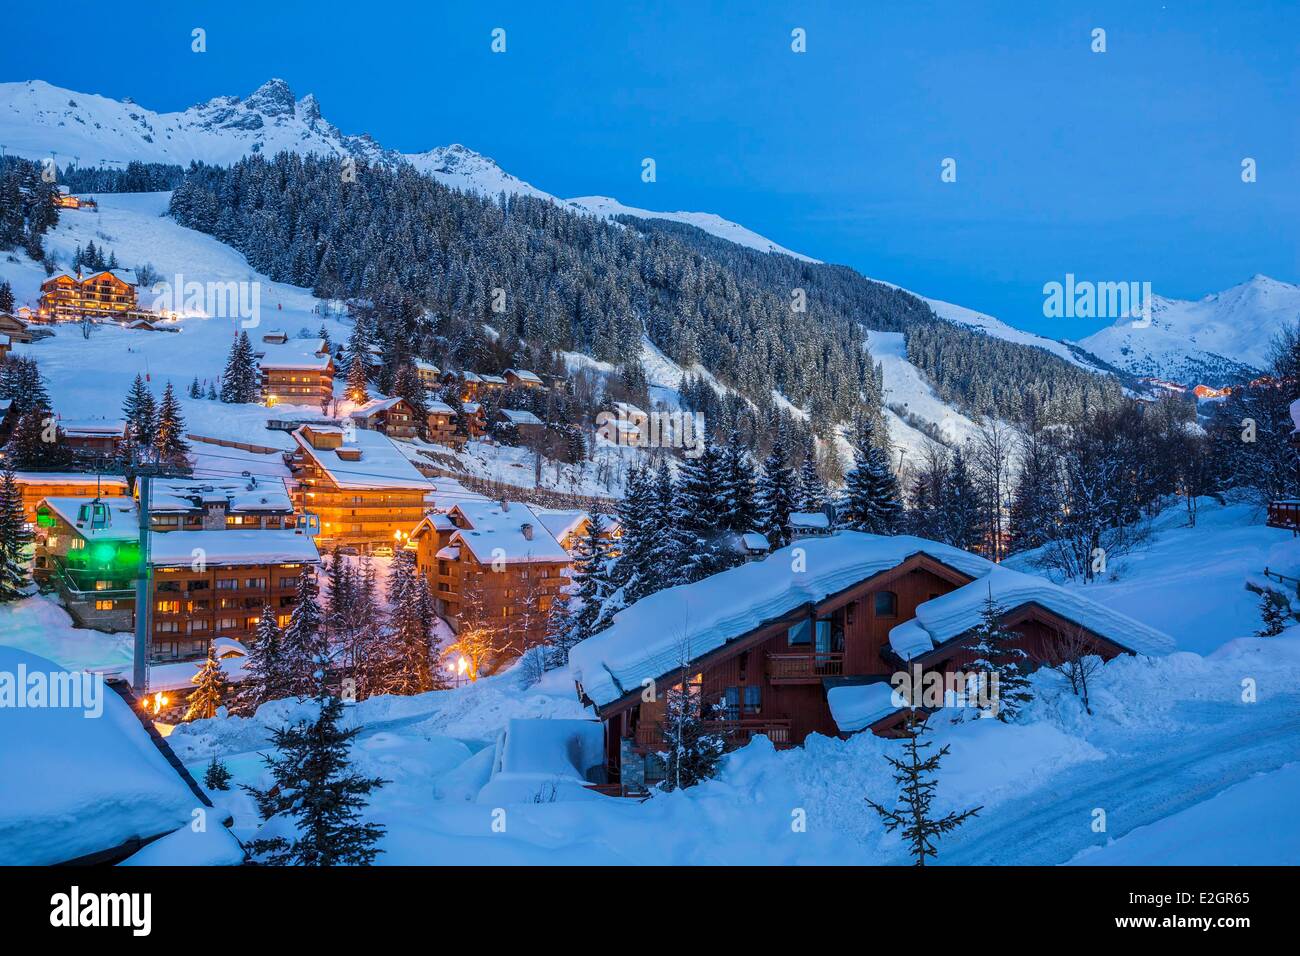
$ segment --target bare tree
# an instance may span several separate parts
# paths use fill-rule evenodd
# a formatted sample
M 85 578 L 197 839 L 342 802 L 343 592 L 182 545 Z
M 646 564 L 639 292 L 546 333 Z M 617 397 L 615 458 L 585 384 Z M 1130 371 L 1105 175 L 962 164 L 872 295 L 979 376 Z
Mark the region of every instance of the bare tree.
M 996 562 L 1004 556 L 1005 544 L 1006 514 L 1009 504 L 1011 481 L 1011 467 L 1015 436 L 1011 428 L 990 414 L 983 420 L 976 435 L 971 438 L 969 448 L 973 477 L 980 494 L 980 501 L 989 557 Z
M 1046 642 L 1043 655 L 1040 663 L 1061 674 L 1069 684 L 1073 693 L 1080 698 L 1087 714 L 1091 715 L 1089 684 L 1092 675 L 1105 663 L 1095 652 L 1095 645 L 1080 626 L 1070 631 L 1057 633 Z

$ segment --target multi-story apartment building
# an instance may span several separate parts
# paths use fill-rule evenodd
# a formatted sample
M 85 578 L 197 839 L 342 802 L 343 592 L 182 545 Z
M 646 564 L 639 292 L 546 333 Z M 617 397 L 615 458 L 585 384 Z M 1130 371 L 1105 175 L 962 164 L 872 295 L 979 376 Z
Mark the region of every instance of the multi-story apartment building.
M 51 277 L 41 284 L 38 311 L 32 315 L 33 321 L 48 323 L 79 320 L 83 318 L 126 320 L 142 314 L 138 308 L 138 294 L 133 274 L 119 269 L 98 271 L 85 277 L 63 273 Z
M 257 358 L 261 374 L 263 399 L 268 405 L 281 404 L 320 406 L 332 400 L 335 369 L 332 357 L 323 339 L 284 339 L 281 333 L 270 333 L 265 336 Z

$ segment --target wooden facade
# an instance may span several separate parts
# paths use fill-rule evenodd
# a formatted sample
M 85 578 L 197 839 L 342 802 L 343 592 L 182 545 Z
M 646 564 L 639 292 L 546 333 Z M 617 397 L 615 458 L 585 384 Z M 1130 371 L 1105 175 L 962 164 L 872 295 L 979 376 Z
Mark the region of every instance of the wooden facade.
M 355 410 L 348 416 L 360 427 L 382 432 L 391 438 L 412 439 L 417 436 L 417 425 L 414 412 L 410 405 L 402 398 L 392 398 L 370 402 Z
M 689 662 L 686 682 L 711 709 L 709 726 L 726 737 L 729 747 L 743 746 L 754 734 L 765 734 L 778 749 L 801 744 L 810 733 L 841 737 L 827 701 L 827 690 L 841 684 L 886 681 L 897 671 L 919 663 L 925 671 L 956 672 L 970 664 L 969 637 L 959 636 L 912 662 L 903 662 L 890 648 L 889 630 L 915 617 L 917 606 L 970 583 L 973 578 L 924 554 L 914 555 L 896 567 L 868 578 L 816 604 L 799 607 Z M 606 724 L 606 755 L 611 779 L 619 780 L 623 761 L 637 760 L 637 772 L 628 779 L 653 781 L 663 766 L 655 755 L 665 749 L 663 737 L 665 698 L 662 689 L 654 703 L 642 701 L 643 688 L 639 687 L 596 711 Z M 1054 637 L 1079 630 L 1078 626 L 1034 604 L 1009 609 L 1002 623 L 1022 636 L 1022 646 L 1035 666 L 1051 658 Z M 1108 660 L 1124 650 L 1100 635 L 1086 633 L 1098 654 Z M 656 678 L 659 688 L 681 687 L 681 670 Z M 897 720 L 882 720 L 870 728 L 883 735 L 894 731 Z
M 43 500 L 50 497 L 91 498 L 101 495 L 105 497 L 119 497 L 127 494 L 128 484 L 124 476 L 66 473 L 18 472 L 15 476 L 22 498 L 24 516 L 28 522 L 35 523 L 37 519 L 37 508 Z
M 269 405 L 284 403 L 298 405 L 326 406 L 332 399 L 335 370 L 333 359 L 322 340 L 314 340 L 312 345 L 299 349 L 288 346 L 274 351 L 268 350 L 258 356 L 263 401 Z
M 125 320 L 139 315 L 136 285 L 114 271 L 105 270 L 84 277 L 62 274 L 51 277 L 41 284 L 38 310 L 34 317 L 34 321 L 45 322 L 72 321 L 87 317 L 98 319 Z

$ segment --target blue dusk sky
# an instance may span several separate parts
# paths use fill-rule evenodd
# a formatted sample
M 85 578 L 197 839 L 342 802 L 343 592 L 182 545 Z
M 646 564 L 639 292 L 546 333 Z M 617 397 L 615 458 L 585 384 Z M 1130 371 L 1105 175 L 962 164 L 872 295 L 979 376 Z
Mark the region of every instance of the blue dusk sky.
M 493 158 L 506 170 L 557 196 L 606 195 L 646 209 L 715 211 L 797 251 L 1003 318 L 1012 324 L 1058 338 L 1081 338 L 1106 322 L 1044 318 L 1042 285 L 1073 272 L 1079 279 L 1150 281 L 1158 294 L 1194 299 L 1261 274 L 1300 283 L 1300 5 L 1294 1 L 1199 3 L 1161 2 L 639 3 L 150 3 L 111 4 L 9 5 L 4 15 L 7 42 L 0 80 L 38 79 L 171 112 L 221 94 L 246 95 L 271 76 L 283 77 L 298 96 L 315 92 L 326 118 L 348 133 L 370 132 L 383 145 L 409 153 L 457 141 Z M 95 37 L 85 48 L 47 42 L 52 19 Z M 206 29 L 208 52 L 192 54 L 190 31 Z M 642 158 L 656 159 L 657 182 L 641 182 Z M 506 29 L 507 51 L 491 53 L 491 30 Z M 941 162 L 956 159 L 957 182 L 940 182 Z M 1256 159 L 1258 182 L 1242 183 L 1241 162 Z M 791 51 L 791 30 L 806 30 L 806 53 Z M 1093 29 L 1106 30 L 1106 53 L 1091 52 Z

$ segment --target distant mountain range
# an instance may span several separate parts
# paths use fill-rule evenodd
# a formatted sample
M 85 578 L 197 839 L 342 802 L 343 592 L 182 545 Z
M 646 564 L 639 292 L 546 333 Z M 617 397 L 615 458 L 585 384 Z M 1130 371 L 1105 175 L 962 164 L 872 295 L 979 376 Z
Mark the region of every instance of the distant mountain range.
M 298 99 L 285 81 L 272 78 L 247 97 L 220 96 L 180 112 L 156 113 L 132 102 L 62 89 L 39 80 L 0 84 L 0 145 L 6 152 L 33 158 L 53 157 L 60 166 L 122 166 L 131 160 L 185 165 L 194 160 L 224 166 L 250 154 L 273 155 L 281 151 L 348 156 L 379 163 L 408 164 L 448 186 L 485 195 L 524 194 L 550 200 L 596 216 L 664 219 L 691 225 L 720 238 L 753 249 L 816 262 L 738 224 L 708 212 L 660 212 L 626 206 L 609 197 L 558 198 L 503 170 L 491 159 L 459 144 L 435 147 L 423 153 L 405 154 L 385 148 L 368 135 L 347 135 L 325 119 L 313 94 Z M 939 317 L 998 338 L 1042 348 L 1081 367 L 1100 372 L 1118 370 L 1136 375 L 1215 385 L 1258 370 L 1266 364 L 1269 342 L 1280 327 L 1300 320 L 1300 287 L 1259 275 L 1242 284 L 1194 302 L 1155 297 L 1151 325 L 1142 329 L 1126 319 L 1072 344 L 1020 331 L 989 315 L 922 296 Z

